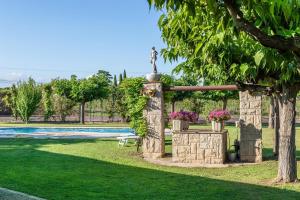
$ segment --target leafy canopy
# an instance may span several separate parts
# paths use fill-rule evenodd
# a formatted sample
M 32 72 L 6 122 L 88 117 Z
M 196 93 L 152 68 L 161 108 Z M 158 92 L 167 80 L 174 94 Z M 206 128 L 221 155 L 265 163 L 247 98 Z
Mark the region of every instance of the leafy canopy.
M 81 79 L 77 79 L 77 77 L 73 75 L 71 78 L 70 83 L 71 81 L 71 87 L 70 98 L 75 101 L 80 103 L 84 102 L 88 102 L 97 99 L 105 98 L 108 96 L 109 92 L 109 87 L 111 83 L 111 76 L 108 72 L 100 70 L 97 74 L 90 76 L 92 77 Z
M 256 83 L 262 81 L 274 84 L 279 84 L 299 80 L 299 70 L 300 46 L 299 42 L 300 28 L 300 4 L 298 0 L 292 1 L 282 1 L 256 0 L 241 1 L 227 0 L 223 1 L 203 0 L 148 0 L 149 3 L 159 9 L 167 11 L 159 20 L 159 26 L 162 31 L 162 36 L 167 44 L 167 48 L 161 51 L 165 59 L 176 60 L 181 57 L 187 60 L 176 67 L 175 72 L 183 71 L 188 74 L 209 77 L 220 83 L 225 83 L 239 81 Z
M 98 73 L 91 76 L 87 78 L 79 79 L 74 75 L 72 75 L 70 80 L 66 79 L 57 79 L 53 80 L 53 88 L 56 94 L 62 96 L 66 97 L 76 102 L 83 103 L 91 101 L 97 99 L 105 98 L 108 96 L 109 92 L 109 88 L 111 84 L 111 76 L 108 72 L 100 70 L 99 69 Z

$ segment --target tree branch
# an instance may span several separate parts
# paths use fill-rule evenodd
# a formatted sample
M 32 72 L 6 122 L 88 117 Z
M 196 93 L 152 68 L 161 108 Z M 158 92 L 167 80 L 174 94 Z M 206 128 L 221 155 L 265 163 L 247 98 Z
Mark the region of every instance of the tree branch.
M 251 23 L 245 19 L 244 20 L 243 13 L 237 7 L 235 3 L 235 0 L 224 0 L 225 5 L 230 15 L 238 28 L 252 36 L 255 39 L 260 42 L 263 46 L 279 50 L 281 52 L 286 52 L 291 51 L 296 57 L 300 58 L 300 37 L 293 37 L 287 38 L 287 39 L 281 36 L 277 35 L 271 36 L 265 33 Z

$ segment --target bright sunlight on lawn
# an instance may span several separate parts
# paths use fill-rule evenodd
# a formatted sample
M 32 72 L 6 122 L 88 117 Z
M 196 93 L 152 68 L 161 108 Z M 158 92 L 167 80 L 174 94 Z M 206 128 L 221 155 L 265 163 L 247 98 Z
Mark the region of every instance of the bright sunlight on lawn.
M 145 162 L 137 153 L 134 145 L 122 148 L 117 148 L 117 141 L 108 139 L 89 140 L 51 139 L 0 139 L 0 168 L 2 175 L 0 181 L 0 186 L 49 199 L 121 199 L 298 199 L 300 194 L 300 185 L 296 184 L 276 185 L 271 184 L 272 179 L 276 177 L 277 169 L 277 164 L 272 158 L 272 132 L 268 129 L 263 129 L 264 155 L 266 160 L 262 164 L 247 166 L 214 169 L 196 168 L 191 169 L 159 166 Z M 170 138 L 167 137 L 167 152 L 171 150 Z M 232 139 L 235 135 L 234 127 L 229 127 Z M 296 144 L 300 146 L 299 137 Z

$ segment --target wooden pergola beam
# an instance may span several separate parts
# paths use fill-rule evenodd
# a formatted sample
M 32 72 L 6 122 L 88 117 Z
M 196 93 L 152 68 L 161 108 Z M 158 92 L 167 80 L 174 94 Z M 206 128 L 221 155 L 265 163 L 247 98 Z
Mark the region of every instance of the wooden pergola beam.
M 164 91 L 201 91 L 218 90 L 228 90 L 226 91 L 233 90 L 238 90 L 238 86 L 236 85 L 220 85 L 218 86 L 178 86 L 168 87 L 164 88 Z

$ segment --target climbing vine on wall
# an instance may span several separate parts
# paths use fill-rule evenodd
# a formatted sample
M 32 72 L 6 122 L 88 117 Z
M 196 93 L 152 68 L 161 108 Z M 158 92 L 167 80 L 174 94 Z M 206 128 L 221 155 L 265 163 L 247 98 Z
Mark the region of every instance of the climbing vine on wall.
M 127 110 L 127 114 L 130 119 L 130 127 L 134 129 L 137 134 L 142 137 L 145 137 L 147 133 L 147 122 L 145 118 L 143 116 L 143 111 L 148 102 L 149 96 L 143 94 L 142 89 L 143 91 L 143 83 L 145 82 L 144 78 L 128 78 L 124 80 L 123 81 L 120 86 L 121 91 L 124 93 L 123 97 L 124 105 L 126 106 Z

